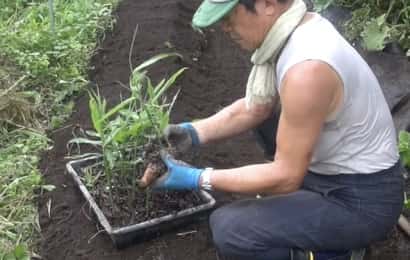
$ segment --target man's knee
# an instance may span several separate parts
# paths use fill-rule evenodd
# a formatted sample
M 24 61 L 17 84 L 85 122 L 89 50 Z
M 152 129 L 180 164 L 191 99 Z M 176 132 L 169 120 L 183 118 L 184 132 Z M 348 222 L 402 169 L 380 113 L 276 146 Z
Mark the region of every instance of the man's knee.
M 232 225 L 228 225 L 229 221 L 229 211 L 224 208 L 226 207 L 223 207 L 216 210 L 211 214 L 209 222 L 210 222 L 210 226 L 212 234 L 212 237 L 215 245 L 221 253 L 225 253 L 226 251 L 230 251 L 228 247 L 229 243 L 230 244 L 229 240 L 229 235 L 232 231 L 228 229 L 233 229 Z
M 247 250 L 246 245 L 241 240 L 246 238 L 241 237 L 239 228 L 244 228 L 240 214 L 234 209 L 236 208 L 227 207 L 223 207 L 216 210 L 211 214 L 210 219 L 210 226 L 212 233 L 213 240 L 215 245 L 218 249 L 223 255 L 237 255 L 242 253 L 239 251 Z
M 238 203 L 234 203 L 218 209 L 213 212 L 210 217 L 210 226 L 212 233 L 214 244 L 223 255 L 238 256 L 249 256 L 257 254 L 268 249 L 267 244 L 258 235 L 252 227 L 251 213 L 247 211 L 247 206 L 250 201 L 242 201 Z

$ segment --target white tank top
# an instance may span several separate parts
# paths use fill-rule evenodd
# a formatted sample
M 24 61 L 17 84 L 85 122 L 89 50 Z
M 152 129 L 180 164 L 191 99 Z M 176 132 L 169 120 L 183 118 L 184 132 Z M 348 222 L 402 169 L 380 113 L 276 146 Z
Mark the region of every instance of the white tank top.
M 337 31 L 329 21 L 315 13 L 313 18 L 298 27 L 290 37 L 279 58 L 277 65 L 277 74 L 279 93 L 282 80 L 289 68 L 298 63 L 308 60 L 319 60 L 328 64 L 337 72 L 343 83 L 344 91 L 343 103 L 341 108 L 334 119 L 326 122 L 314 150 L 309 170 L 317 173 L 331 175 L 338 174 L 373 173 L 391 167 L 398 161 L 399 157 L 396 140 L 396 133 L 390 111 L 381 89 L 378 81 L 368 65 L 356 51 Z

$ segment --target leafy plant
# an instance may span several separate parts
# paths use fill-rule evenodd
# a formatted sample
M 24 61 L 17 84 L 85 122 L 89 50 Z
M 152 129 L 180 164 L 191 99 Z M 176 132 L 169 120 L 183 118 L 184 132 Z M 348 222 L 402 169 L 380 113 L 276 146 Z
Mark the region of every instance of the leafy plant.
M 352 0 L 314 0 L 315 9 L 320 12 L 332 5 L 342 6 L 352 11 L 352 17 L 345 23 L 345 34 L 350 41 L 358 40 L 366 50 L 373 51 L 378 51 L 383 50 L 388 43 L 397 42 L 410 58 L 410 1 L 406 0 L 394 0 L 390 1 L 384 0 L 370 0 L 366 1 Z
M 130 191 L 130 200 L 135 196 L 135 171 L 141 171 L 145 156 L 147 145 L 162 145 L 161 139 L 162 131 L 168 123 L 170 110 L 172 104 L 165 102 L 163 95 L 167 89 L 169 89 L 186 68 L 181 68 L 173 74 L 167 79 L 164 79 L 154 86 L 147 74 L 146 68 L 155 63 L 161 60 L 169 57 L 178 56 L 178 54 L 171 53 L 157 55 L 146 61 L 133 70 L 130 80 L 130 86 L 131 96 L 110 109 L 107 109 L 107 104 L 106 100 L 96 93 L 90 92 L 89 106 L 90 110 L 91 118 L 95 131 L 88 131 L 88 136 L 93 138 L 83 137 L 71 139 L 69 144 L 91 144 L 100 148 L 103 158 L 104 175 L 106 182 L 106 186 L 112 202 L 113 201 L 114 179 L 119 179 L 123 187 L 127 187 L 132 183 Z M 97 178 L 91 178 L 87 173 L 87 179 L 96 182 Z
M 399 152 L 401 157 L 402 163 L 403 161 L 404 166 L 410 169 L 410 133 L 406 131 L 400 131 L 399 136 Z
M 408 169 L 410 169 L 410 133 L 406 131 L 400 131 L 399 136 L 399 151 L 402 163 Z M 405 194 L 405 207 L 410 209 L 410 200 L 407 199 L 407 194 Z

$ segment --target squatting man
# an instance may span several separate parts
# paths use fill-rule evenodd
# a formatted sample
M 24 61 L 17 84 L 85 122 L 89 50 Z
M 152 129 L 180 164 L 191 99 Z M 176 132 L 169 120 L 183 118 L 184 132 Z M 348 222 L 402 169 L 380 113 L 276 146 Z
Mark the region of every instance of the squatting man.
M 210 217 L 210 226 L 213 239 L 219 254 L 230 259 L 278 260 L 287 259 L 318 259 L 322 260 L 339 259 L 362 259 L 365 247 L 375 241 L 383 239 L 396 222 L 401 211 L 403 202 L 403 181 L 396 142 L 396 135 L 390 111 L 374 73 L 363 59 L 336 30 L 330 22 L 316 13 L 307 12 L 305 3 L 301 0 L 204 0 L 192 18 L 193 27 L 203 28 L 219 23 L 226 34 L 242 48 L 253 52 L 251 60 L 253 66 L 246 85 L 246 95 L 212 116 L 192 123 L 187 122 L 168 126 L 163 135 L 181 151 L 188 152 L 191 148 L 229 138 L 249 130 L 254 130 L 267 155 L 271 158 L 270 162 L 229 169 L 201 169 L 192 167 L 175 160 L 168 154 L 161 154 L 168 169 L 167 173 L 156 179 L 156 172 L 149 165 L 141 181 L 145 187 L 150 185 L 159 190 L 194 190 L 205 189 L 248 194 L 266 194 L 262 198 L 237 201 L 215 210 Z

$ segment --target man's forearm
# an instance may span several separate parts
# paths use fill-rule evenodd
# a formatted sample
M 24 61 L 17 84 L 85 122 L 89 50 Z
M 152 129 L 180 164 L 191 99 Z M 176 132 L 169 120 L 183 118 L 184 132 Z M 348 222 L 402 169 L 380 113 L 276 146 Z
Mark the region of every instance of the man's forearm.
M 228 192 L 254 194 L 258 193 L 277 194 L 284 194 L 292 192 L 298 189 L 303 179 L 304 174 L 296 172 L 292 169 L 288 167 L 287 168 L 280 165 L 280 162 L 271 162 L 273 163 L 256 164 L 237 168 L 222 170 L 212 170 L 210 178 L 211 183 L 214 189 Z
M 192 123 L 197 132 L 200 140 L 204 144 L 223 139 L 237 135 L 255 127 L 267 119 L 272 112 L 273 108 L 273 104 L 266 105 L 265 106 L 254 109 L 247 110 L 245 104 L 245 99 L 241 99 L 226 107 L 211 117 Z

